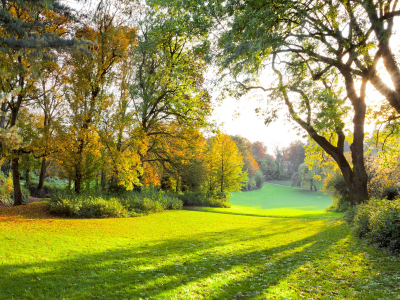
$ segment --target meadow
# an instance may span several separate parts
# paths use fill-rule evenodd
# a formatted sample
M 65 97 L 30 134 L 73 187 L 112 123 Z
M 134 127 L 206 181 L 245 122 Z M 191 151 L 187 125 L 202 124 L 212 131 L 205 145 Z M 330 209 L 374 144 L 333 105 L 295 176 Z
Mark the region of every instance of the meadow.
M 332 204 L 332 200 L 329 195 L 323 193 L 300 189 L 286 187 L 268 184 L 264 184 L 261 189 L 250 192 L 239 192 L 233 193 L 230 199 L 231 208 L 200 208 L 204 211 L 261 216 L 299 217 L 310 218 L 328 218 L 332 217 L 336 218 L 342 216 L 342 214 L 325 212 L 325 208 Z
M 400 257 L 391 256 L 379 249 L 366 245 L 353 237 L 348 226 L 339 217 L 324 213 L 322 208 L 328 201 L 323 194 L 314 193 L 315 199 L 299 190 L 281 187 L 288 190 L 280 201 L 277 191 L 267 186 L 259 191 L 236 194 L 232 197 L 233 208 L 257 205 L 259 214 L 253 216 L 234 213 L 224 213 L 186 210 L 165 212 L 136 218 L 112 219 L 93 219 L 89 220 L 58 218 L 49 214 L 45 203 L 40 202 L 18 207 L 0 208 L 0 299 L 344 299 L 400 299 Z M 284 207 L 278 207 L 279 200 L 282 205 L 287 205 L 287 215 L 266 217 L 261 214 L 263 208 L 266 214 L 284 212 Z M 320 216 L 316 218 L 304 216 L 308 214 Z M 295 197 L 297 191 L 297 201 L 285 196 Z

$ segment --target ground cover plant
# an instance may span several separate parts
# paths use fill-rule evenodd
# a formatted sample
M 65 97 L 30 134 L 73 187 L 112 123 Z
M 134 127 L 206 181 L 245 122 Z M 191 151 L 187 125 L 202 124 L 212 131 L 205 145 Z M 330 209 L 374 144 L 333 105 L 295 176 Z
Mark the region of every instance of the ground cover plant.
M 369 248 L 350 235 L 350 227 L 338 219 L 322 219 L 274 218 L 189 211 L 172 211 L 136 218 L 87 220 L 58 218 L 49 214 L 44 203 L 35 203 L 24 206 L 0 209 L 0 299 L 251 299 L 344 299 L 395 299 L 400 292 L 397 280 L 400 275 L 400 260 L 373 248 Z
M 249 192 L 233 193 L 230 198 L 231 208 L 202 208 L 200 210 L 226 213 L 271 216 L 296 217 L 302 217 L 315 218 L 338 217 L 343 214 L 326 212 L 324 209 L 332 204 L 332 200 L 329 195 L 319 192 L 274 185 L 264 184 L 260 190 Z

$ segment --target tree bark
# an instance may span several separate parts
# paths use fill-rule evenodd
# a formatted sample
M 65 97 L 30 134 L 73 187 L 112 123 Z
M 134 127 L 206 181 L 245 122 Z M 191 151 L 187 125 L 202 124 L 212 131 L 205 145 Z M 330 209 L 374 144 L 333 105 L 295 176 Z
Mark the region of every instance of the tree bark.
M 22 205 L 23 203 L 22 199 L 22 195 L 20 183 L 19 161 L 19 157 L 12 159 L 13 180 L 14 190 L 14 206 Z
M 43 188 L 46 177 L 46 159 L 44 156 L 42 159 L 41 169 L 40 171 L 39 182 L 37 190 L 39 191 Z
M 81 191 L 82 176 L 80 168 L 80 166 L 76 166 L 75 178 L 75 182 L 74 187 L 75 193 L 79 194 Z

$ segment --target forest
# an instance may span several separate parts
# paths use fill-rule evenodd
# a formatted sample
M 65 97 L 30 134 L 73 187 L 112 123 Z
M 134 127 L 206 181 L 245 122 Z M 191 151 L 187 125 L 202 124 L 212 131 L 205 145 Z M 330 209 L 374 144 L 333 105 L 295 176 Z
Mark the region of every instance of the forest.
M 0 1 L 0 275 L 0 290 L 0 299 L 79 299 L 83 298 L 176 299 L 397 299 L 400 292 L 396 283 L 400 277 L 400 41 L 400 4 L 394 0 L 299 1 L 269 0 L 75 0 Z M 299 138 L 274 143 L 264 136 L 254 139 L 236 134 L 213 119 L 214 109 L 226 99 L 233 99 L 244 105 L 255 99 L 259 102 L 253 114 L 268 126 L 274 123 L 290 125 Z M 245 128 L 249 132 L 257 132 L 257 128 Z M 92 291 L 93 284 L 103 287 Z M 17 286 L 27 282 L 25 290 Z

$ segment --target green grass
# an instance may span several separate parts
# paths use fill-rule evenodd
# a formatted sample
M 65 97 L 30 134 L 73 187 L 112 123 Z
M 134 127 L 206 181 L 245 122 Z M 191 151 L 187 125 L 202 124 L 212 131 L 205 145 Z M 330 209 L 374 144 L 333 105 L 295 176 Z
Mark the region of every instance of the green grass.
M 400 259 L 365 245 L 351 236 L 349 227 L 338 219 L 274 218 L 192 211 L 170 211 L 138 218 L 81 220 L 56 218 L 48 214 L 44 203 L 35 203 L 21 207 L 0 209 L 0 299 L 219 299 L 399 299 Z
M 291 186 L 292 182 L 291 180 L 268 180 L 268 182 L 280 184 L 284 185 Z M 322 188 L 322 184 L 321 182 L 317 182 L 315 183 L 318 190 L 320 190 Z M 302 184 L 301 187 L 309 189 L 310 187 L 308 183 L 308 185 Z
M 329 195 L 320 192 L 316 192 L 305 190 L 267 184 L 264 184 L 260 190 L 249 192 L 233 193 L 230 199 L 232 207 L 228 209 L 222 208 L 203 208 L 200 210 L 238 214 L 269 216 L 296 217 L 316 218 L 339 217 L 343 214 L 325 212 L 325 208 L 332 204 L 332 200 Z

